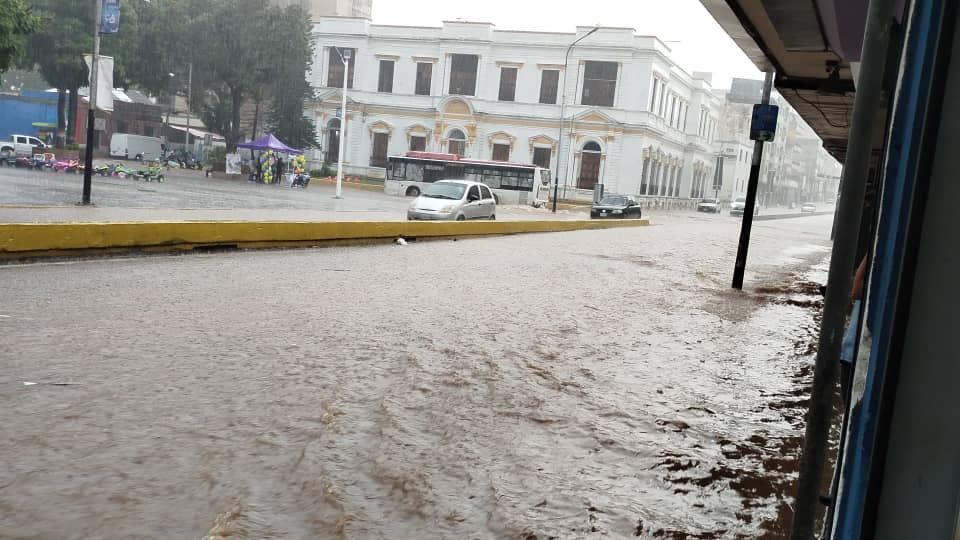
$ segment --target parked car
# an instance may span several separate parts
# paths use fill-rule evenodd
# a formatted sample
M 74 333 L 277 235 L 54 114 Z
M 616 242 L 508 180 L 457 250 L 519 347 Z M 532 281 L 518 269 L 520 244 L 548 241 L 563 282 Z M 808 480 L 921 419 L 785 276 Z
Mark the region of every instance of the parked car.
M 746 199 L 745 197 L 738 197 L 731 203 L 730 214 L 732 216 L 741 216 L 744 214 Z
M 633 197 L 617 195 L 610 195 L 604 197 L 599 201 L 592 205 L 590 214 L 592 219 L 607 218 L 640 218 L 642 214 L 641 207 Z
M 721 203 L 719 199 L 701 199 L 697 206 L 697 212 L 714 213 L 721 213 Z
M 486 185 L 477 182 L 457 180 L 441 180 L 429 185 L 422 194 L 413 201 L 407 211 L 407 220 L 451 220 L 462 221 L 470 219 L 496 219 L 496 203 L 493 193 Z
M 46 149 L 47 145 L 38 138 L 31 136 L 14 134 L 10 136 L 10 140 L 0 141 L 0 157 L 9 158 L 21 156 L 31 157 L 35 154 L 34 149 Z
M 802 204 L 800 210 L 803 213 L 815 213 L 817 209 L 815 204 L 810 202 L 807 202 Z

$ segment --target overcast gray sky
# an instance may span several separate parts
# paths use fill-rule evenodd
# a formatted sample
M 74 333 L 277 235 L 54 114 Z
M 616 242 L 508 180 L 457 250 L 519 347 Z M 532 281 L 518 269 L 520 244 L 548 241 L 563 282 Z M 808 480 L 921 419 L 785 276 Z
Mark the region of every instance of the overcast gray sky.
M 731 77 L 763 78 L 758 71 L 697 0 L 480 0 L 462 1 L 440 0 L 373 0 L 373 22 L 379 24 L 439 26 L 443 20 L 458 19 L 491 22 L 501 29 L 573 32 L 576 26 L 602 25 L 635 28 L 640 35 L 655 35 L 666 41 L 673 50 L 673 58 L 686 71 L 708 71 L 714 73 L 714 88 L 728 88 Z

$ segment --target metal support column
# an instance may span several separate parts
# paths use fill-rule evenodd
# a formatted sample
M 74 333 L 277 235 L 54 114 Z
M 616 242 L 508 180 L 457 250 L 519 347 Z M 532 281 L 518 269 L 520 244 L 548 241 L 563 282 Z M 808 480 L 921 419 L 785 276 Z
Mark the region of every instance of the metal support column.
M 841 198 L 837 209 L 836 233 L 831 256 L 830 268 L 810 400 L 791 536 L 792 540 L 813 540 L 815 532 L 815 524 L 828 446 L 841 343 L 852 284 L 858 238 L 875 131 L 884 118 L 881 114 L 884 75 L 894 18 L 895 0 L 871 0 L 868 10 L 860 70 L 842 182 Z

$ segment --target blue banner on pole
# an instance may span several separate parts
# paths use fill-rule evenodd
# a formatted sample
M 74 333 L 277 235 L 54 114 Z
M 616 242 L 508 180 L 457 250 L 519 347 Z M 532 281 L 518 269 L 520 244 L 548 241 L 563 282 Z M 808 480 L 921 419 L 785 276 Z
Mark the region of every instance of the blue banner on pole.
M 118 32 L 120 20 L 120 0 L 101 0 L 102 4 L 102 11 L 100 23 L 100 34 L 114 34 Z

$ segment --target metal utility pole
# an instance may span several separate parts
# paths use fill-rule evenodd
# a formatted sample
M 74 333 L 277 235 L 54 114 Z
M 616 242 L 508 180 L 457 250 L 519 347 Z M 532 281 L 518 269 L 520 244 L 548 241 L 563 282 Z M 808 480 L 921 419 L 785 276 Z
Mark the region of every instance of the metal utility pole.
M 341 50 L 337 49 L 344 65 L 342 99 L 340 119 L 340 132 L 338 150 L 338 161 L 336 191 L 335 198 L 342 199 L 343 160 L 345 143 L 346 122 L 347 118 L 346 109 L 350 59 L 352 51 L 348 49 Z
M 93 55 L 91 61 L 91 73 L 87 127 L 85 154 L 85 164 L 81 205 L 91 205 L 93 162 L 93 152 L 95 132 L 95 115 L 97 99 L 98 70 L 101 34 L 101 27 L 102 5 L 101 0 L 95 0 L 94 44 Z
M 741 230 L 732 284 L 733 288 L 742 290 L 754 214 L 756 206 L 756 201 L 764 144 L 762 140 L 756 140 L 753 153 Z M 761 102 L 762 105 L 769 105 L 774 73 L 766 71 Z
M 588 32 L 571 43 L 568 47 L 566 51 L 563 74 L 563 82 L 561 88 L 561 104 L 557 145 L 556 171 L 555 176 L 552 212 L 556 214 L 559 191 L 559 180 L 560 162 L 562 154 L 562 138 L 566 99 L 566 78 L 570 53 L 575 46 L 581 41 L 600 29 L 600 27 L 596 26 Z
M 187 150 L 190 156 L 195 156 L 190 146 L 190 130 L 191 110 L 192 80 L 192 62 L 189 63 L 188 80 L 188 91 L 186 101 L 187 101 L 186 128 L 187 129 L 186 136 L 186 142 Z
M 791 540 L 813 540 L 815 533 L 815 525 L 829 441 L 838 366 L 850 292 L 857 263 L 856 253 L 873 148 L 874 133 L 885 120 L 880 114 L 885 92 L 884 85 L 885 71 L 891 54 L 898 54 L 897 49 L 891 44 L 897 4 L 896 0 L 870 0 L 868 9 L 863 42 L 861 66 L 856 85 L 856 93 L 841 184 L 841 193 L 836 214 L 836 233 L 831 253 L 829 273 L 823 312 L 800 467 L 796 503 L 792 525 Z

